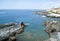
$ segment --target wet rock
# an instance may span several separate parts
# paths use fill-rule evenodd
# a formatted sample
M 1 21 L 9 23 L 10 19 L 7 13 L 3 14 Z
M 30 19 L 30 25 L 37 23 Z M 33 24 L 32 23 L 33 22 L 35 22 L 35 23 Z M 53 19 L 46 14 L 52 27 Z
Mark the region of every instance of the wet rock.
M 60 37 L 59 39 L 60 35 L 60 21 L 46 21 L 47 30 L 46 28 L 45 30 L 50 36 L 51 37 L 47 40 L 45 41 L 60 41 Z M 49 27 L 49 25 L 50 25 L 50 26 Z
M 60 31 L 60 24 L 59 26 L 60 22 L 59 21 L 55 21 L 51 20 L 53 21 L 47 21 L 45 22 L 45 26 L 47 26 L 47 30 L 46 28 L 45 30 L 49 35 L 51 35 L 56 32 Z
M 7 24 L 2 24 L 0 25 L 0 29 L 4 29 L 2 28 L 13 26 L 17 24 L 13 23 L 5 23 Z
M 57 33 L 53 33 L 55 34 L 53 35 L 48 39 L 45 41 L 60 41 L 60 32 L 55 32 Z
M 21 26 L 25 26 L 26 25 L 22 22 L 21 21 Z
M 1 38 L 0 39 L 4 41 L 6 40 L 9 41 L 15 41 L 16 40 L 16 36 L 15 38 L 16 34 L 22 34 L 20 33 L 24 32 L 25 24 L 23 22 L 20 24 L 8 24 L 10 25 L 6 24 L 4 25 L 7 26 L 7 27 L 0 30 L 1 34 L 0 33 Z M 4 40 L 3 38 L 4 36 Z M 9 27 L 8 28 L 8 26 L 9 26 Z M 11 26 L 11 27 L 10 28 L 10 26 Z M 6 32 L 6 33 L 5 34 L 5 32 Z M 8 38 L 8 39 L 7 40 L 7 38 Z
M 7 39 L 0 40 L 3 41 L 8 41 L 9 38 L 5 38 Z
M 16 41 L 16 36 L 15 38 L 16 33 L 14 32 L 10 34 L 8 41 Z
M 45 24 L 47 25 L 44 25 L 48 27 L 47 28 L 51 30 L 52 29 L 56 29 L 58 32 L 60 29 L 59 28 L 60 24 L 59 26 L 60 22 L 56 21 L 46 21 Z
M 19 29 L 16 33 L 16 34 L 20 34 L 20 33 L 24 32 L 24 29 Z
M 8 41 L 16 41 L 16 37 L 14 36 L 10 36 Z

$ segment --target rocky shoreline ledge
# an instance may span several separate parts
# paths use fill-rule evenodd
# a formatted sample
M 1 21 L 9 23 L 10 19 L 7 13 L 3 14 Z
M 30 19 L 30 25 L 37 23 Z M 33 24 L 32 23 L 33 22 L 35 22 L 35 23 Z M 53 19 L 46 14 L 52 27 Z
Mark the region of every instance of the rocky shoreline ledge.
M 0 25 L 1 29 L 0 30 L 0 41 L 16 41 L 16 36 L 15 38 L 16 34 L 20 34 L 23 32 L 24 32 L 25 25 L 26 26 L 28 25 L 26 25 L 22 22 L 18 24 L 14 23 L 11 23 Z M 2 29 L 2 27 L 3 27 L 3 28 Z
M 46 27 L 45 31 L 49 34 L 50 38 L 44 41 L 60 41 L 60 21 L 56 21 L 52 20 L 53 21 L 48 20 L 50 21 L 46 21 L 45 24 Z

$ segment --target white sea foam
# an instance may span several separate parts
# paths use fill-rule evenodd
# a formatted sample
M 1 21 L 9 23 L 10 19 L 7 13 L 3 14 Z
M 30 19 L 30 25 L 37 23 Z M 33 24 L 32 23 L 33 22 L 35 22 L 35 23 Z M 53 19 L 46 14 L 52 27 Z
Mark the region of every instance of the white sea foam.
M 43 16 L 41 17 L 45 17 L 47 16 Z
M 55 35 L 47 40 L 48 41 L 60 41 L 60 32 L 57 32 L 56 35 Z

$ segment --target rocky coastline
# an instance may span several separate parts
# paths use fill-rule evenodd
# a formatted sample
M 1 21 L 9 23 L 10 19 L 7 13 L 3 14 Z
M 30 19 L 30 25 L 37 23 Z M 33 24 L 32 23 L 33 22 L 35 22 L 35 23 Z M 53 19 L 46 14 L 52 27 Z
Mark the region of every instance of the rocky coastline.
M 60 18 L 60 8 L 54 8 L 47 10 L 43 10 L 34 12 L 34 14 L 42 15 L 48 17 L 56 18 Z
M 43 30 L 51 37 L 48 39 L 44 41 L 60 41 L 60 20 L 56 20 L 52 19 L 54 20 L 46 20 L 46 23 L 45 21 L 44 26 L 47 27 Z M 43 10 L 34 12 L 34 14 L 40 15 L 43 16 L 50 18 L 60 18 L 60 8 L 54 8 L 47 10 Z
M 0 41 L 16 41 L 16 36 L 15 38 L 16 34 L 22 34 L 20 33 L 24 32 L 25 27 L 26 25 L 22 22 L 18 24 L 14 23 L 10 23 L 6 24 L 8 23 L 1 25 L 0 24 L 1 29 L 0 30 Z M 3 27 L 3 28 L 2 29 L 2 27 Z
M 49 34 L 50 38 L 45 41 L 60 41 L 60 21 L 56 21 L 54 20 L 50 21 L 50 20 L 45 22 L 45 26 L 48 28 L 44 30 Z

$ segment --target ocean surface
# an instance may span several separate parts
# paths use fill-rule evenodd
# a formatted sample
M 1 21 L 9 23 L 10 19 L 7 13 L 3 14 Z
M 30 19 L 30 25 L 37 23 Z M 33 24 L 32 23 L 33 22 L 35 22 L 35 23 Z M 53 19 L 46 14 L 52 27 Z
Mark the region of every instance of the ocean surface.
M 48 19 L 45 17 L 43 17 L 39 15 L 34 14 L 33 12 L 37 11 L 35 10 L 0 10 L 0 24 L 2 24 L 12 22 L 16 23 L 23 22 L 29 24 L 25 29 L 25 30 L 22 34 L 18 34 L 17 37 L 16 35 L 17 41 L 43 41 L 49 38 L 49 35 L 44 31 L 45 25 L 44 27 L 44 22 Z

